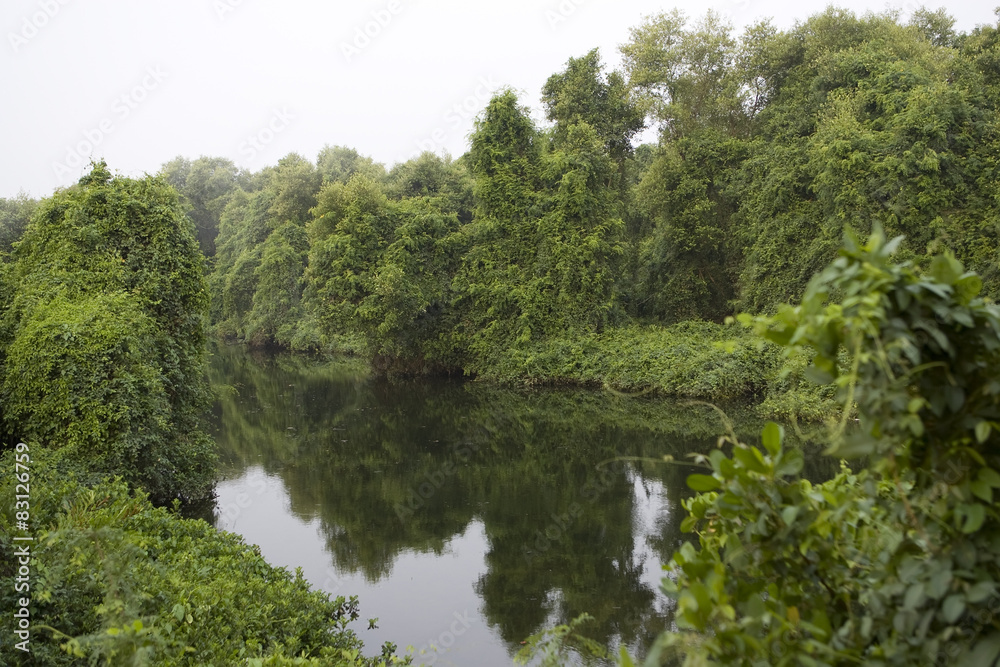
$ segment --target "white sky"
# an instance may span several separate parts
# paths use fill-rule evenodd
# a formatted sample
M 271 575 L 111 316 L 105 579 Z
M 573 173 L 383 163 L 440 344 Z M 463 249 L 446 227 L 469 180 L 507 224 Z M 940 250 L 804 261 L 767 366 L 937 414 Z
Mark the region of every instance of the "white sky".
M 422 148 L 462 155 L 474 118 L 495 88 L 506 84 L 522 92 L 522 102 L 537 108 L 541 85 L 569 59 L 599 46 L 606 65 L 618 66 L 617 47 L 644 15 L 678 7 L 697 19 L 711 6 L 729 17 L 737 27 L 768 16 L 782 29 L 825 8 L 827 0 L 685 0 L 669 3 L 641 0 L 379 0 L 348 2 L 301 0 L 0 0 L 0 90 L 5 91 L 0 108 L 0 198 L 25 190 L 37 198 L 78 180 L 91 156 L 105 158 L 113 170 L 130 175 L 153 173 L 172 157 L 225 156 L 254 172 L 294 150 L 312 160 L 326 143 L 348 145 L 389 165 L 416 155 Z M 950 7 L 960 30 L 995 21 L 992 0 L 970 0 Z M 918 0 L 892 0 L 880 3 L 845 0 L 836 4 L 861 12 L 895 7 L 909 15 Z M 380 13 L 384 25 L 371 24 L 369 43 L 348 56 L 345 51 Z

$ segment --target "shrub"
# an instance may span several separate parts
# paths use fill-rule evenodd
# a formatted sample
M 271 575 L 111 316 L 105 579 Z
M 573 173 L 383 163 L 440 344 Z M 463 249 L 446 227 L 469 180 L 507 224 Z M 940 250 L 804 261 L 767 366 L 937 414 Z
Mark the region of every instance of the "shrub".
M 835 383 L 845 404 L 857 401 L 859 428 L 833 432 L 830 454 L 863 460 L 858 473 L 845 468 L 834 480 L 815 486 L 797 476 L 804 463 L 800 452 L 782 447 L 780 427 L 770 423 L 763 432 L 763 450 L 729 439 L 731 456 L 720 450 L 703 459 L 708 474 L 691 475 L 687 483 L 700 494 L 685 503 L 690 515 L 681 527 L 697 532 L 699 547 L 687 542 L 673 557 L 664 586 L 676 599 L 677 631 L 662 634 L 648 658 L 655 665 L 663 654 L 680 651 L 685 665 L 729 664 L 882 665 L 943 664 L 995 665 L 1000 655 L 1000 517 L 994 495 L 1000 487 L 1000 308 L 977 297 L 982 281 L 947 254 L 933 259 L 928 275 L 888 261 L 899 240 L 887 244 L 878 232 L 866 246 L 850 235 L 840 257 L 813 280 L 798 308 L 783 307 L 772 320 L 758 320 L 758 329 L 769 339 L 791 350 L 808 348 L 813 356 L 807 373 L 818 381 Z M 851 367 L 842 373 L 837 358 L 844 348 L 851 353 Z M 827 303 L 830 294 L 840 295 L 839 303 Z

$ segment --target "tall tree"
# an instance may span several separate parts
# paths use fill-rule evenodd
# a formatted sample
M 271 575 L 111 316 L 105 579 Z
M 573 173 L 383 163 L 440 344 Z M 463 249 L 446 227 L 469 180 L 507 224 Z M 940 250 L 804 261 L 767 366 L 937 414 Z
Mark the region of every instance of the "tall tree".
M 248 186 L 248 175 L 229 159 L 218 157 L 200 157 L 193 162 L 180 156 L 162 166 L 160 174 L 180 193 L 182 202 L 186 208 L 188 217 L 194 222 L 200 247 L 207 257 L 215 256 L 215 240 L 218 234 L 220 217 L 232 194 L 239 188 Z
M 290 345 L 296 338 L 300 318 L 301 283 L 308 251 L 306 228 L 320 188 L 321 175 L 309 161 L 293 153 L 282 158 L 276 166 L 267 168 L 253 177 L 260 189 L 248 193 L 242 192 L 235 194 L 221 217 L 218 255 L 215 268 L 209 279 L 213 295 L 212 316 L 218 334 L 248 341 L 256 345 Z
M 375 162 L 371 157 L 361 155 L 356 149 L 343 146 L 334 146 L 326 145 L 318 154 L 316 164 L 317 169 L 321 175 L 324 184 L 336 182 L 346 184 L 355 173 L 361 173 L 377 181 L 386 177 L 385 167 L 380 163 Z
M 660 147 L 637 189 L 638 206 L 653 223 L 652 231 L 640 241 L 638 279 L 633 296 L 635 313 L 641 317 L 667 322 L 689 319 L 709 319 L 719 321 L 731 313 L 742 249 L 733 234 L 734 216 L 739 204 L 738 193 L 733 183 L 748 153 L 747 142 L 705 129 Z
M 625 161 L 632 153 L 632 139 L 645 125 L 644 113 L 634 100 L 623 76 L 618 71 L 604 75 L 598 49 L 593 49 L 581 58 L 570 58 L 564 71 L 551 75 L 542 90 L 542 99 L 549 120 L 556 122 L 555 139 L 557 144 L 566 141 L 571 126 L 583 121 L 591 126 L 603 142 L 607 153 L 619 167 L 619 187 L 625 189 Z
M 473 133 L 470 161 L 476 180 L 477 213 L 475 221 L 464 229 L 470 244 L 455 282 L 461 296 L 460 328 L 456 331 L 461 346 L 469 348 L 476 363 L 485 363 L 503 350 L 567 330 L 593 330 L 605 325 L 613 309 L 614 259 L 620 251 L 619 240 L 623 226 L 615 211 L 612 184 L 614 167 L 594 129 L 582 121 L 570 127 L 563 147 L 543 157 L 539 151 L 537 130 L 511 90 L 493 97 Z
M 907 235 L 903 251 L 919 258 L 939 247 L 951 248 L 973 267 L 992 275 L 997 235 L 991 184 L 994 168 L 979 148 L 997 145 L 990 112 L 975 102 L 980 93 L 971 89 L 955 69 L 954 52 L 948 47 L 936 46 L 923 32 L 899 25 L 893 16 L 870 16 L 860 19 L 847 12 L 830 9 L 795 28 L 785 47 L 783 82 L 764 115 L 766 122 L 756 156 L 747 162 L 745 195 L 740 212 L 747 249 L 740 285 L 742 307 L 757 310 L 801 294 L 808 279 L 832 257 L 845 224 L 865 233 L 877 221 L 890 233 Z
M 471 221 L 474 204 L 473 191 L 473 179 L 470 173 L 465 159 L 453 160 L 449 157 L 442 157 L 430 152 L 424 152 L 420 156 L 394 166 L 387 178 L 389 195 L 396 199 L 417 198 L 425 198 L 433 202 L 435 206 L 448 213 L 455 213 L 463 223 Z
M 5 253 L 9 253 L 13 248 L 13 244 L 20 239 L 26 229 L 34 212 L 39 203 L 22 192 L 18 196 L 8 199 L 0 198 L 0 258 Z
M 772 30 L 765 24 L 747 28 L 747 38 L 738 40 L 732 36 L 732 26 L 711 10 L 691 28 L 687 28 L 687 18 L 677 9 L 648 17 L 639 27 L 631 29 L 631 40 L 620 47 L 630 86 L 641 95 L 647 112 L 668 136 L 681 136 L 701 128 L 710 128 L 735 136 L 747 136 L 763 101 L 762 81 L 755 66 L 759 60 L 755 55 L 762 41 L 753 37 Z
M 199 426 L 208 395 L 204 379 L 204 317 L 208 301 L 200 253 L 189 221 L 183 214 L 175 191 L 161 179 L 148 177 L 141 180 L 113 177 L 102 161 L 76 185 L 45 199 L 15 252 L 15 262 L 7 279 L 17 289 L 4 315 L 5 357 L 0 389 L 7 429 L 17 437 L 44 447 L 62 448 L 99 470 L 122 475 L 160 499 L 176 495 L 199 496 L 207 492 L 213 474 L 211 441 Z

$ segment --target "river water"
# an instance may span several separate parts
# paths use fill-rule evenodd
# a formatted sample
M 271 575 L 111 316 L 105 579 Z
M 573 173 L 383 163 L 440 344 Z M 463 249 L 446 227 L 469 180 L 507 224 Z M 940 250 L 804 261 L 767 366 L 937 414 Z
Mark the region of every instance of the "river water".
M 387 381 L 370 377 L 361 363 L 320 361 L 287 354 L 252 354 L 239 347 L 219 347 L 212 360 L 212 380 L 220 396 L 213 413 L 222 466 L 212 518 L 218 528 L 240 534 L 273 564 L 301 571 L 314 586 L 333 595 L 359 596 L 362 617 L 354 626 L 372 655 L 388 640 L 402 652 L 412 645 L 416 664 L 482 666 L 509 665 L 526 637 L 586 612 L 595 618 L 581 629 L 603 645 L 626 645 L 637 655 L 671 622 L 671 603 L 659 590 L 663 564 L 683 539 L 679 531 L 686 476 L 696 469 L 680 464 L 690 452 L 709 452 L 724 427 L 712 407 L 586 390 L 515 390 L 456 380 Z M 728 407 L 739 431 L 760 432 L 750 410 Z M 369 629 L 367 619 L 377 617 L 377 627 Z

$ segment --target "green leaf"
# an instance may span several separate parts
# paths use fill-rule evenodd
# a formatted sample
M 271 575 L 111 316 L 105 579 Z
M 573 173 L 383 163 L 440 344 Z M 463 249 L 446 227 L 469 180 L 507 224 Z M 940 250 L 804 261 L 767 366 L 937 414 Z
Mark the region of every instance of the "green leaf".
M 961 617 L 965 610 L 966 605 L 965 598 L 963 594 L 956 593 L 948 596 L 945 600 L 942 606 L 942 612 L 947 623 L 953 624 Z
M 945 596 L 953 579 L 953 575 L 950 569 L 942 569 L 934 573 L 929 582 L 927 588 L 928 595 L 936 599 L 940 599 Z
M 1000 657 L 1000 632 L 993 632 L 993 633 L 977 642 L 972 652 L 967 661 L 962 661 L 961 664 L 973 667 L 995 667 L 998 657 Z
M 722 451 L 718 449 L 714 449 L 709 455 L 709 461 L 714 471 L 718 472 L 722 472 L 722 466 L 724 461 L 728 461 L 728 459 Z
M 762 432 L 762 443 L 765 448 L 772 457 L 777 457 L 781 450 L 781 445 L 783 437 L 783 430 L 778 424 L 768 421 Z
M 832 634 L 833 631 L 831 623 L 825 610 L 821 609 L 817 609 L 813 614 L 811 621 L 812 625 L 819 631 L 818 638 L 822 641 L 827 641 Z
M 954 285 L 964 273 L 964 268 L 960 262 L 949 252 L 945 252 L 934 257 L 931 263 L 929 274 L 936 280 L 941 283 L 948 285 Z
M 765 474 L 770 472 L 769 468 L 763 461 L 759 451 L 754 448 L 748 447 L 736 447 L 733 452 L 733 456 L 737 460 L 749 471 Z
M 775 470 L 775 474 L 779 476 L 791 476 L 798 475 L 804 467 L 804 456 L 800 450 L 796 449 L 789 449 L 784 452 L 780 458 Z
M 971 483 L 971 489 L 974 495 L 988 503 L 992 503 L 993 496 L 992 487 L 987 483 L 982 480 L 977 480 Z
M 983 286 L 982 280 L 978 275 L 969 273 L 965 275 L 956 282 L 954 286 L 957 301 L 961 304 L 968 304 L 970 301 L 981 293 Z
M 903 608 L 909 610 L 916 609 L 923 603 L 926 598 L 923 583 L 918 582 L 913 584 L 908 588 L 903 600 Z
M 799 513 L 800 509 L 799 507 L 794 505 L 784 508 L 781 513 L 782 519 L 786 525 L 791 526 L 794 522 Z
M 981 421 L 976 424 L 975 431 L 976 440 L 981 444 L 986 442 L 989 436 L 991 429 L 990 423 L 986 421 Z
M 969 603 L 976 604 L 980 603 L 994 596 L 997 588 L 996 582 L 992 581 L 979 581 L 968 590 L 966 597 Z
M 1000 473 L 990 468 L 981 468 L 978 474 L 978 479 L 984 482 L 994 488 L 1000 488 Z
M 720 481 L 714 477 L 702 474 L 693 474 L 688 476 L 687 481 L 688 486 L 693 490 L 699 492 L 704 492 L 713 491 L 719 489 L 722 485 Z
M 636 664 L 628 653 L 628 652 L 625 646 L 621 646 L 619 652 L 619 656 L 618 661 L 619 667 L 636 667 Z
M 960 518 L 961 524 L 960 528 L 963 533 L 969 534 L 978 531 L 983 524 L 986 516 L 985 507 L 977 503 L 972 504 L 960 504 L 956 509 L 956 515 Z

